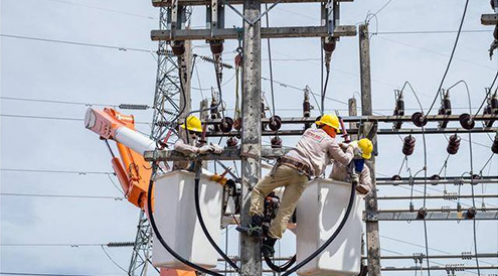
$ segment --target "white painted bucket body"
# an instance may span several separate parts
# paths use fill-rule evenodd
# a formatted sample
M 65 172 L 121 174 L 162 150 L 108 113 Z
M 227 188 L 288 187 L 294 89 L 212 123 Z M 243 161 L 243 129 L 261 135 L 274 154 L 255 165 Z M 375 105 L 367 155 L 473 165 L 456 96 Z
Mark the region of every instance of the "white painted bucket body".
M 314 252 L 329 239 L 338 227 L 347 210 L 352 184 L 328 179 L 315 179 L 309 183 L 299 202 L 297 209 L 297 227 L 296 231 L 297 247 L 297 264 L 302 261 Z M 304 267 L 297 271 L 298 275 L 343 276 L 351 276 L 356 275 L 360 272 L 361 260 L 361 244 L 362 224 L 363 200 L 360 196 L 356 196 L 349 218 L 339 235 L 324 251 Z
M 216 268 L 218 255 L 207 239 L 196 216 L 194 196 L 194 173 L 186 171 L 172 171 L 155 178 L 155 220 L 161 234 L 166 243 L 179 255 L 193 263 L 206 268 Z M 207 228 L 212 237 L 218 243 L 221 236 L 220 223 L 221 219 L 222 185 L 210 180 L 208 175 L 202 174 L 199 187 L 200 208 Z M 193 270 L 174 258 L 162 245 L 154 233 L 153 246 L 153 265 L 157 267 L 187 270 Z

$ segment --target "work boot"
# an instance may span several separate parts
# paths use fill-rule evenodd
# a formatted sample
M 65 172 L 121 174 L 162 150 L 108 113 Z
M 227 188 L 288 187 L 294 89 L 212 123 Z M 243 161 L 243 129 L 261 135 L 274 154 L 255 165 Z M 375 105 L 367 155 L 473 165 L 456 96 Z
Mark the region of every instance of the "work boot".
M 268 236 L 263 242 L 262 248 L 261 251 L 263 255 L 263 256 L 271 258 L 273 257 L 275 252 L 274 248 L 275 242 L 276 244 L 277 239 L 272 238 Z
M 257 237 L 261 236 L 263 231 L 262 226 L 263 220 L 263 216 L 255 215 L 251 217 L 251 223 L 247 226 L 239 226 L 235 229 L 240 232 L 243 232 L 251 236 Z

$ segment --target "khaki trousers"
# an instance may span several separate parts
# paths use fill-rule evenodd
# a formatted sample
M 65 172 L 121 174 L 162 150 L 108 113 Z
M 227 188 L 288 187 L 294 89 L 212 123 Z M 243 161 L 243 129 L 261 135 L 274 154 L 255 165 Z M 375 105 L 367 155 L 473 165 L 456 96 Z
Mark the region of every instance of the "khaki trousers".
M 273 238 L 280 239 L 287 228 L 287 224 L 292 215 L 301 196 L 308 182 L 308 176 L 300 173 L 294 168 L 284 165 L 279 165 L 273 170 L 273 174 L 267 175 L 259 181 L 252 191 L 251 200 L 250 214 L 264 216 L 264 203 L 265 197 L 275 189 L 279 187 L 285 187 L 285 191 L 281 200 L 281 204 L 276 217 L 272 222 L 269 231 L 269 235 Z

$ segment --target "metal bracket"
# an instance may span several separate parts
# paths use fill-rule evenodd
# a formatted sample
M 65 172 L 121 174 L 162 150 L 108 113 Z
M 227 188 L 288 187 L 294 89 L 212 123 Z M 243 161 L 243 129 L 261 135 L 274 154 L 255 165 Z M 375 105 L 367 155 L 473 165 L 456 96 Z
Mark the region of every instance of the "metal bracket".
M 239 11 L 233 6 L 225 0 L 223 0 L 225 5 L 226 5 L 231 9 L 238 15 L 246 22 L 251 26 L 252 26 L 258 22 L 263 17 L 268 13 L 276 6 L 280 3 L 284 1 L 283 0 L 279 0 L 274 3 L 269 7 L 266 10 L 253 20 L 250 20 L 247 18 Z
M 367 222 L 375 222 L 379 221 L 377 212 L 367 211 L 365 211 L 364 214 L 364 221 Z
M 178 1 L 180 0 L 172 0 L 172 4 L 170 10 L 169 8 L 170 15 L 171 13 L 170 20 L 170 29 L 171 31 L 170 38 L 173 40 L 178 24 Z

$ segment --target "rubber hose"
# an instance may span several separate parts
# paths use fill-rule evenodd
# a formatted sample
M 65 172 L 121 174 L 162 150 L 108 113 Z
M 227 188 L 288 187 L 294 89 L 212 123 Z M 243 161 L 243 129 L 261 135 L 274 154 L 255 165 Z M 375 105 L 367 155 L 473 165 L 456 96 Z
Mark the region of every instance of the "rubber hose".
M 270 268 L 271 269 L 276 272 L 279 273 L 287 271 L 296 261 L 296 255 L 295 255 L 287 262 L 284 265 L 280 266 L 275 265 L 272 261 L 271 258 L 266 255 L 264 255 L 264 258 L 266 263 Z
M 324 86 L 323 91 L 321 97 L 321 114 L 323 117 L 324 111 L 324 104 L 326 93 L 326 91 L 330 74 L 330 71 L 327 71 L 326 73 L 326 77 Z
M 198 164 L 196 165 L 195 184 L 194 188 L 195 192 L 195 208 L 197 217 L 199 221 L 201 227 L 206 237 L 211 245 L 226 262 L 238 272 L 240 272 L 240 268 L 224 253 L 213 239 L 208 230 L 205 224 L 200 207 L 199 201 L 200 195 L 199 197 L 200 179 L 200 172 L 202 167 Z
M 340 224 L 336 230 L 330 238 L 319 248 L 313 253 L 304 260 L 282 275 L 283 276 L 288 276 L 304 266 L 324 251 L 335 239 L 341 231 L 347 221 L 353 206 L 355 200 L 355 196 L 356 184 L 352 183 L 351 192 L 348 206 L 345 214 Z
M 209 270 L 190 262 L 179 255 L 165 242 L 157 227 L 154 216 L 152 210 L 152 192 L 154 184 L 153 177 L 151 177 L 149 184 L 147 200 L 147 210 L 150 222 L 155 235 L 165 249 L 175 258 L 184 264 L 200 272 L 215 276 L 225 276 L 223 275 Z M 155 175 L 154 174 L 157 169 L 157 165 L 155 163 L 153 166 L 153 171 L 152 175 Z

